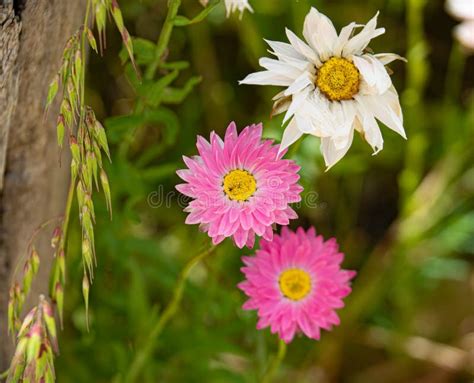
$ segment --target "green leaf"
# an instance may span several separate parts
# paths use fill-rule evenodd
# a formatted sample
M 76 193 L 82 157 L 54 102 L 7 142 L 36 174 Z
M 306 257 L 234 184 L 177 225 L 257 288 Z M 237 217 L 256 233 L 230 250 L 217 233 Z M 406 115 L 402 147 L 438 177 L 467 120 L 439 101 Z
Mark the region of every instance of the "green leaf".
M 132 40 L 137 64 L 143 65 L 147 65 L 153 61 L 155 57 L 156 45 L 151 41 L 146 39 L 140 38 L 133 38 Z
M 174 62 L 165 62 L 159 66 L 163 69 L 176 70 L 182 70 L 186 69 L 190 66 L 189 62 L 185 61 L 178 61 Z
M 137 73 L 132 65 L 133 64 L 127 63 L 129 64 L 126 64 L 124 69 L 125 75 L 133 89 L 136 90 L 141 86 L 142 82 Z
M 180 126 L 179 121 L 175 113 L 169 109 L 165 108 L 160 108 L 145 114 L 145 122 L 148 123 L 163 124 L 165 128 L 162 132 L 163 138 L 161 142 L 149 148 L 140 156 L 136 162 L 136 167 L 142 167 L 144 166 L 163 153 L 165 149 L 173 145 L 176 141 Z
M 164 89 L 162 97 L 162 102 L 168 104 L 181 104 L 184 100 L 194 88 L 194 87 L 202 81 L 202 77 L 197 76 L 189 79 L 185 85 L 181 88 L 175 88 L 169 87 Z
M 140 126 L 144 123 L 144 115 L 132 115 L 127 115 L 119 116 L 108 118 L 105 122 L 107 129 L 108 137 L 111 143 L 117 143 L 121 141 L 126 134 L 131 130 L 136 128 Z
M 179 73 L 178 69 L 164 76 L 157 81 L 153 82 L 147 82 L 142 85 L 138 90 L 140 95 L 145 98 L 145 100 L 150 106 L 154 107 L 158 106 L 161 101 L 162 96 L 165 88 L 173 82 L 177 77 Z
M 163 164 L 158 166 L 153 167 L 149 167 L 143 170 L 141 174 L 144 179 L 149 182 L 155 182 L 160 181 L 174 174 L 179 166 L 179 163 L 171 163 L 167 164 Z

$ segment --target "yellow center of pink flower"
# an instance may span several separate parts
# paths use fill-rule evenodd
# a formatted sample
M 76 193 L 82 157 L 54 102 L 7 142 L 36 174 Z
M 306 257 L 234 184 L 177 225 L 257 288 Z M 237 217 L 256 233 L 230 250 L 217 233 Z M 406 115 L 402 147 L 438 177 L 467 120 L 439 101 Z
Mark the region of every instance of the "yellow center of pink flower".
M 257 188 L 257 184 L 254 176 L 245 170 L 237 169 L 231 171 L 224 177 L 223 184 L 223 188 L 225 193 L 229 199 L 234 200 L 241 201 L 245 201 L 249 199 L 255 192 Z
M 329 100 L 333 101 L 348 100 L 352 99 L 354 95 L 358 93 L 360 82 L 360 73 L 354 64 L 350 61 L 346 59 L 338 57 L 332 57 L 324 63 L 317 73 L 316 84 L 321 91 Z
M 280 290 L 284 296 L 292 300 L 297 301 L 301 300 L 308 295 L 311 290 L 311 278 L 309 274 L 305 271 L 301 269 L 295 268 L 290 268 L 281 273 L 279 279 L 279 284 Z

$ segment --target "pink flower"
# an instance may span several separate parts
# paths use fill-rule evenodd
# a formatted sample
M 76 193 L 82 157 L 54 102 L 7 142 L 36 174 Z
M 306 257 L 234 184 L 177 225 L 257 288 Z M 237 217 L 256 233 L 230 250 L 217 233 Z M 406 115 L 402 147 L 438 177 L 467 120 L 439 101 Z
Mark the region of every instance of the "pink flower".
M 335 238 L 324 242 L 323 236 L 317 236 L 313 227 L 306 232 L 300 226 L 295 233 L 284 227 L 280 235 L 275 235 L 273 241 L 260 241 L 261 247 L 254 257 L 242 257 L 246 266 L 241 269 L 247 278 L 237 286 L 250 298 L 242 307 L 246 310 L 258 310 L 259 319 L 256 329 L 262 329 L 270 326 L 272 333 L 277 333 L 282 340 L 289 344 L 296 332 L 300 331 L 310 338 L 319 339 L 321 329 L 329 330 L 340 322 L 335 310 L 344 307 L 343 299 L 351 292 L 350 281 L 355 275 L 354 271 L 342 270 L 340 266 L 344 256 L 339 250 Z
M 189 169 L 177 170 L 177 174 L 187 183 L 176 185 L 177 190 L 193 199 L 184 210 L 189 213 L 186 220 L 186 224 L 200 224 L 201 229 L 207 232 L 215 245 L 227 237 L 233 237 L 235 243 L 240 249 L 244 246 L 253 247 L 256 234 L 270 241 L 273 236 L 272 224 L 288 225 L 290 219 L 296 218 L 298 214 L 287 204 L 300 201 L 301 186 L 297 184 L 299 167 L 291 160 L 282 160 L 283 153 L 278 154 L 279 145 L 273 145 L 272 140 L 262 140 L 262 125 L 252 125 L 245 128 L 239 135 L 235 123 L 231 123 L 228 127 L 223 141 L 215 132 L 211 133 L 209 142 L 199 135 L 197 141 L 198 156 L 190 158 L 182 156 Z

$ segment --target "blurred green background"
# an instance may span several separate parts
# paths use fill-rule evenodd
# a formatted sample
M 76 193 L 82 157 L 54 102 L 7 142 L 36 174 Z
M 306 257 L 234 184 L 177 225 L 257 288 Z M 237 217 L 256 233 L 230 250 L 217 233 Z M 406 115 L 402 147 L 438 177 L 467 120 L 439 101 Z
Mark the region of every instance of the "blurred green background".
M 124 59 L 119 35 L 110 27 L 104 58 L 91 53 L 88 71 L 88 93 L 86 97 L 107 129 L 114 161 L 108 166 L 113 202 L 113 221 L 108 218 L 104 199 L 96 198 L 98 267 L 91 291 L 90 311 L 91 325 L 87 332 L 81 290 L 82 272 L 79 225 L 72 225 L 64 331 L 61 335 L 57 372 L 59 382 L 115 382 L 126 374 L 137 351 L 150 346 L 150 331 L 170 298 L 179 271 L 187 261 L 210 243 L 206 235 L 184 224 L 183 199 L 173 188 L 180 181 L 174 171 L 184 167 L 181 155 L 194 155 L 196 134 L 207 136 L 212 129 L 222 134 L 231 119 L 240 127 L 263 121 L 266 137 L 281 138 L 281 116 L 270 119 L 271 98 L 279 89 L 270 87 L 238 86 L 236 82 L 258 68 L 258 58 L 267 55 L 263 38 L 285 41 L 285 26 L 301 35 L 303 18 L 313 5 L 331 18 L 338 29 L 352 21 L 365 23 L 380 9 L 379 23 L 387 32 L 370 43 L 374 52 L 396 52 L 408 58 L 409 63 L 391 63 L 393 81 L 401 96 L 408 142 L 383 126 L 385 149 L 374 157 L 369 146 L 357 136 L 347 156 L 326 173 L 317 138 L 308 137 L 289 155 L 300 164 L 305 201 L 296 209 L 300 217 L 290 227 L 314 225 L 325 237 L 336 236 L 346 257 L 343 267 L 358 270 L 353 292 L 340 312 L 343 324 L 332 333 L 324 332 L 320 343 L 299 337 L 292 342 L 274 382 L 314 383 L 335 382 L 472 382 L 474 373 L 474 152 L 473 57 L 468 58 L 452 39 L 452 28 L 458 23 L 444 11 L 444 0 L 250 0 L 255 12 L 226 19 L 223 4 L 217 6 L 203 23 L 173 30 L 167 61 L 182 61 L 178 77 L 165 88 L 163 99 L 151 101 L 135 90 L 136 79 L 129 63 L 121 63 L 118 56 Z M 242 280 L 240 256 L 253 251 L 239 251 L 227 239 L 206 262 L 195 267 L 186 286 L 181 307 L 158 340 L 152 342 L 153 352 L 141 370 L 137 382 L 256 383 L 276 349 L 277 339 L 267 331 L 256 331 L 256 313 L 240 310 L 245 298 L 235 285 Z M 139 64 L 146 64 L 149 45 L 156 43 L 168 7 L 165 0 L 120 0 L 126 23 L 132 36 L 142 38 L 135 45 Z M 184 0 L 179 13 L 191 18 L 203 8 L 197 0 Z M 131 114 L 139 98 L 146 105 L 137 113 Z M 174 70 L 160 69 L 157 79 L 165 77 Z

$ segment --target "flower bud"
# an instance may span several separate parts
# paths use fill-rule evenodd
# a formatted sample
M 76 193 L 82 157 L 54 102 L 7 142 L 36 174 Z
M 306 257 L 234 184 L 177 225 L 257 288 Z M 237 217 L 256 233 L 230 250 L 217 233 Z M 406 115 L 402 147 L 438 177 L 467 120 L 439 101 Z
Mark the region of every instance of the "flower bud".
M 61 227 L 57 226 L 53 231 L 51 241 L 51 247 L 55 249 L 60 240 L 62 232 Z
M 26 348 L 27 363 L 31 363 L 35 359 L 36 359 L 39 354 L 43 329 L 42 328 L 41 322 L 38 317 L 35 323 L 31 326 L 29 331 L 27 335 L 28 341 Z
M 100 173 L 100 177 L 101 183 L 104 193 L 106 200 L 107 208 L 110 214 L 111 219 L 112 217 L 112 203 L 111 198 L 110 187 L 107 175 L 103 169 L 101 169 Z
M 86 32 L 89 43 L 89 44 L 93 50 L 97 53 L 98 53 L 97 44 L 94 36 L 92 31 L 88 28 L 86 26 Z
M 49 86 L 47 100 L 46 105 L 46 109 L 50 106 L 54 99 L 58 91 L 60 79 L 59 73 L 57 74 L 56 74 Z
M 58 310 L 58 312 L 60 320 L 61 328 L 63 327 L 63 317 L 64 297 L 64 291 L 60 282 L 57 282 L 55 288 L 54 294 L 55 300 Z
M 79 146 L 76 137 L 73 135 L 71 135 L 69 140 L 72 157 L 77 164 L 79 164 L 81 163 L 81 159 Z
M 61 114 L 59 114 L 57 120 L 56 126 L 57 140 L 58 146 L 62 148 L 63 143 L 64 139 L 65 127 L 65 123 L 64 116 Z
M 43 317 L 49 336 L 54 352 L 58 352 L 57 334 L 54 313 L 52 307 L 47 300 L 43 298 L 41 306 L 42 308 Z
M 37 274 L 39 268 L 40 262 L 39 254 L 38 253 L 36 249 L 36 248 L 33 247 L 30 257 L 31 261 L 32 270 L 35 275 Z
M 89 279 L 86 273 L 84 273 L 82 284 L 82 288 L 85 306 L 86 316 L 86 324 L 88 331 L 89 329 L 89 316 L 88 312 L 89 306 L 89 296 L 90 284 Z

